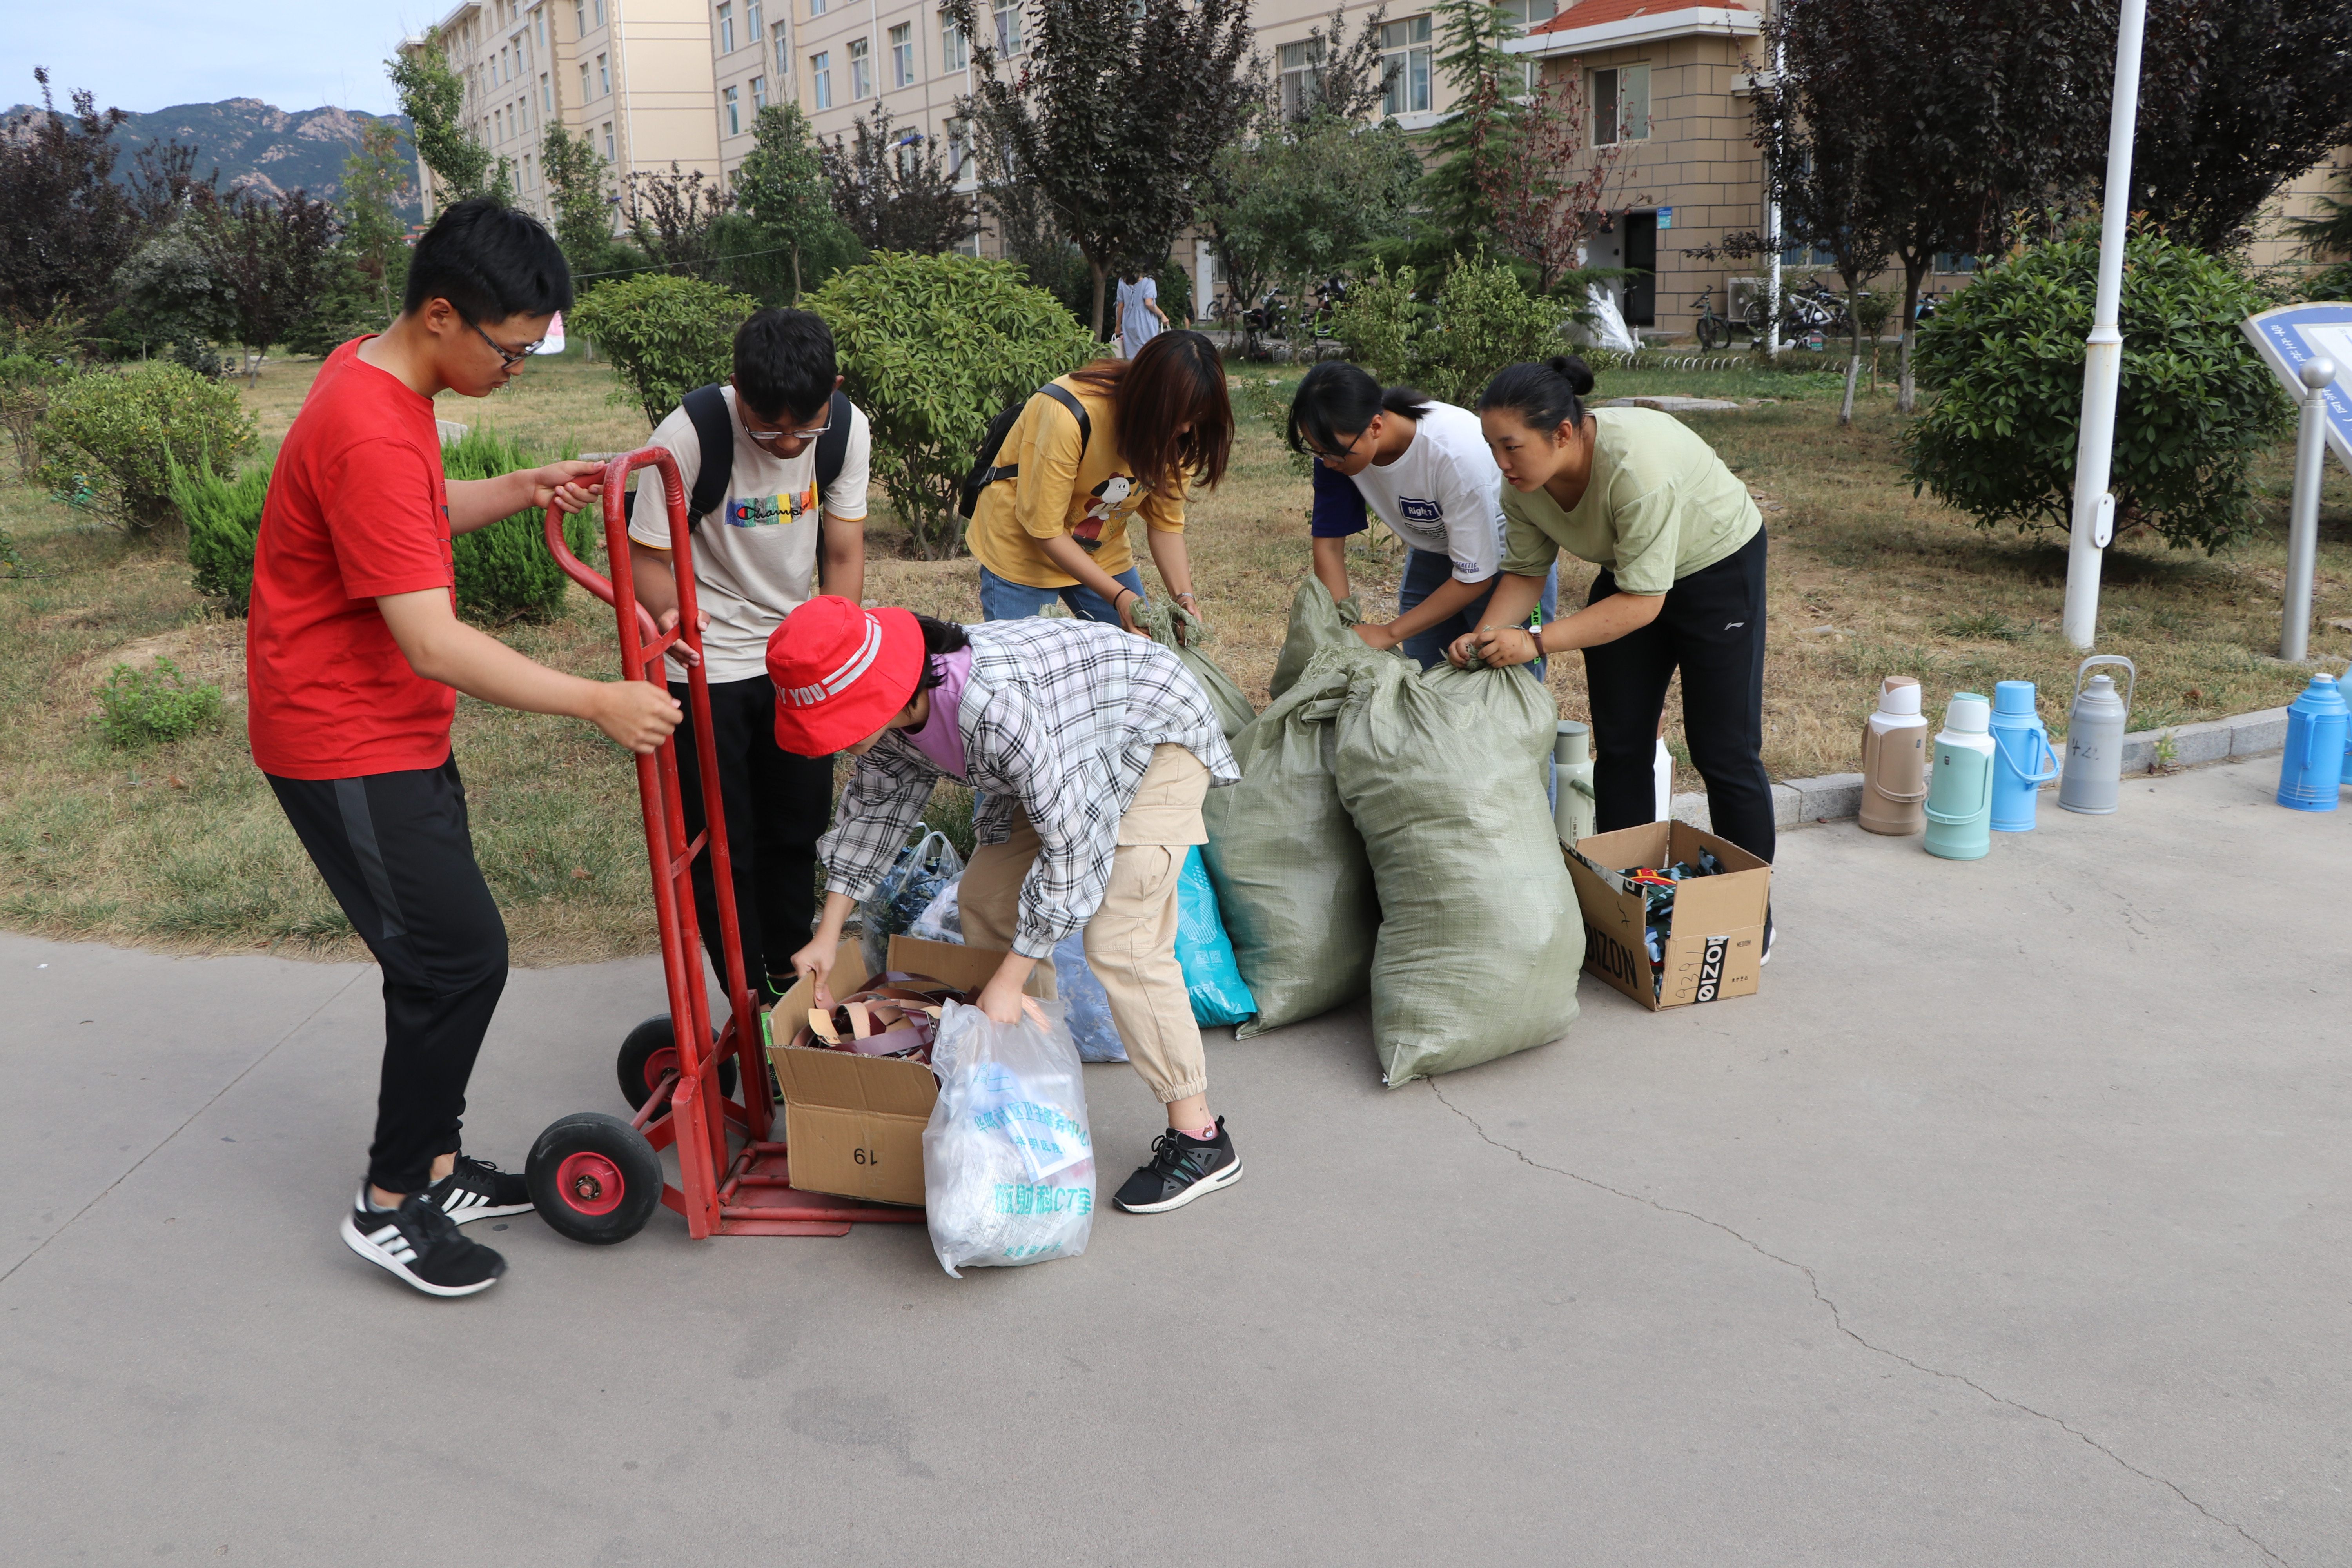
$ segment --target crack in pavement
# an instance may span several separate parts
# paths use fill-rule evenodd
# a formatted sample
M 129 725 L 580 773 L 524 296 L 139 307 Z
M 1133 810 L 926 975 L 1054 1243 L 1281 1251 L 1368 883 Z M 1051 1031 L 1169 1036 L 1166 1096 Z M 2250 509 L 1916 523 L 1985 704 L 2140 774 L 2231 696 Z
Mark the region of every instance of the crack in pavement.
M 1823 1292 L 1812 1268 L 1768 1250 L 1731 1226 L 1700 1214 L 1609 1184 L 1598 1179 L 1535 1160 L 1520 1149 L 1492 1137 L 1476 1119 L 1447 1099 L 1434 1079 L 1424 1079 L 1437 1101 L 1468 1124 L 1483 1142 L 1512 1155 L 1525 1164 L 1668 1215 L 1686 1218 L 1725 1234 L 1766 1259 L 1802 1275 L 1814 1299 L 1827 1310 L 1837 1331 L 1865 1350 L 1918 1372 L 1965 1385 L 1987 1400 L 2053 1425 L 2128 1472 L 2168 1490 L 2210 1521 L 2232 1531 L 2281 1568 L 2291 1568 L 2280 1554 L 2233 1521 L 2213 1511 L 2171 1480 L 2141 1468 L 2064 1419 L 1991 1391 L 1968 1375 L 1934 1367 L 1867 1340 L 1845 1324 L 1838 1305 Z
M 0 1274 L 0 1286 L 32 1260 L 118 1187 L 272 1055 L 282 1045 L 367 974 L 375 971 L 373 965 L 366 965 L 300 1018 L 154 1145 L 29 1252 Z

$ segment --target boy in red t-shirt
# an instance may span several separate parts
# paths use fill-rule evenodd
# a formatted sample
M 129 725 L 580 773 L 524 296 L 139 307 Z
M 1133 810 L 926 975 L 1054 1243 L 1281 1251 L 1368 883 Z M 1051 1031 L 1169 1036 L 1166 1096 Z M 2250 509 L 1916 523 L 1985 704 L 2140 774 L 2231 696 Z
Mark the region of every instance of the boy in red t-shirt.
M 505 384 L 572 295 L 567 264 L 547 230 L 524 214 L 480 199 L 450 206 L 415 247 L 402 313 L 383 334 L 341 344 L 322 367 L 278 456 L 257 543 L 247 646 L 251 751 L 307 850 L 383 973 L 386 1040 L 368 1173 L 341 1229 L 347 1246 L 423 1291 L 441 1297 L 476 1293 L 504 1273 L 503 1258 L 459 1234 L 457 1224 L 531 1207 L 523 1179 L 462 1153 L 459 1135 L 467 1081 L 508 973 L 504 925 L 475 859 L 449 733 L 457 691 L 514 709 L 583 718 L 633 752 L 653 752 L 678 722 L 678 704 L 655 684 L 586 680 L 542 667 L 456 618 L 450 538 L 530 507 L 575 510 L 601 492 L 597 464 L 572 460 L 482 481 L 445 481 L 432 397 L 444 389 L 479 398 Z

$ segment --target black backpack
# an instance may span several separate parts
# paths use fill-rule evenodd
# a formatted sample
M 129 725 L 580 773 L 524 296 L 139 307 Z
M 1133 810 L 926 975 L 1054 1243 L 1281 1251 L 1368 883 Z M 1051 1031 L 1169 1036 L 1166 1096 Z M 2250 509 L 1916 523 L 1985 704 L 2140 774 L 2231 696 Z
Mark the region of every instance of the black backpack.
M 972 517 L 981 493 L 992 483 L 1018 477 L 1019 463 L 999 464 L 995 462 L 1011 431 L 1029 402 L 1027 398 L 1006 406 L 990 423 L 974 462 L 961 484 L 958 510 L 966 521 Z M 1039 389 L 1039 395 L 1049 396 L 1063 405 L 1076 418 L 1081 437 L 1081 460 L 1091 437 L 1091 421 L 1086 407 L 1074 394 L 1051 382 Z
M 714 384 L 689 391 L 680 402 L 698 436 L 700 458 L 698 476 L 688 501 L 688 531 L 696 531 L 702 518 L 718 508 L 726 500 L 730 483 L 734 441 L 733 421 L 719 386 Z M 836 388 L 830 399 L 827 428 L 815 446 L 815 479 L 821 520 L 824 494 L 843 468 L 852 420 L 851 406 L 845 394 Z

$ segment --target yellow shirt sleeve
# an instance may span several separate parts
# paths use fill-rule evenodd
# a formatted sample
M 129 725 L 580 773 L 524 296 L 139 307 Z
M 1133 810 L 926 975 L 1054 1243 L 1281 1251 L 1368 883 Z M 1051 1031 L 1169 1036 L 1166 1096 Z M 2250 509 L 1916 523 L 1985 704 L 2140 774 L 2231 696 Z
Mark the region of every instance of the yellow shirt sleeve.
M 1164 496 L 1157 490 L 1148 491 L 1139 509 L 1149 529 L 1157 531 L 1180 532 L 1183 531 L 1188 485 L 1186 476 L 1180 471 L 1171 474 L 1172 492 Z

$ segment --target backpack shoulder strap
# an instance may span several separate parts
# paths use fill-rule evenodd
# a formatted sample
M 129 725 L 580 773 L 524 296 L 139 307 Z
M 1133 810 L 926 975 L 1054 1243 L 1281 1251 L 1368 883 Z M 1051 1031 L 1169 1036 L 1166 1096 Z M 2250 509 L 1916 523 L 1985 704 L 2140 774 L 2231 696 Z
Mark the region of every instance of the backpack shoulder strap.
M 851 405 L 845 393 L 837 389 L 831 395 L 825 432 L 817 441 L 814 473 L 821 518 L 826 494 L 843 468 L 853 420 Z
M 702 518 L 717 509 L 726 498 L 730 481 L 734 445 L 733 420 L 719 386 L 714 384 L 689 391 L 680 402 L 697 434 L 699 449 L 698 471 L 688 502 L 688 531 L 697 530 Z
M 1081 458 L 1091 440 L 1091 425 L 1090 416 L 1082 401 L 1074 394 L 1057 384 L 1050 382 L 1040 389 L 1042 395 L 1049 396 L 1065 407 L 1076 422 L 1081 438 Z
M 968 520 L 973 515 L 981 491 L 996 482 L 1019 477 L 1019 463 L 998 463 L 996 459 L 1030 399 L 1005 407 L 993 420 L 983 437 L 982 447 L 961 486 L 958 511 Z M 1076 421 L 1081 439 L 1081 460 L 1091 438 L 1091 419 L 1082 402 L 1072 392 L 1049 382 L 1035 395 L 1047 395 L 1066 408 Z

